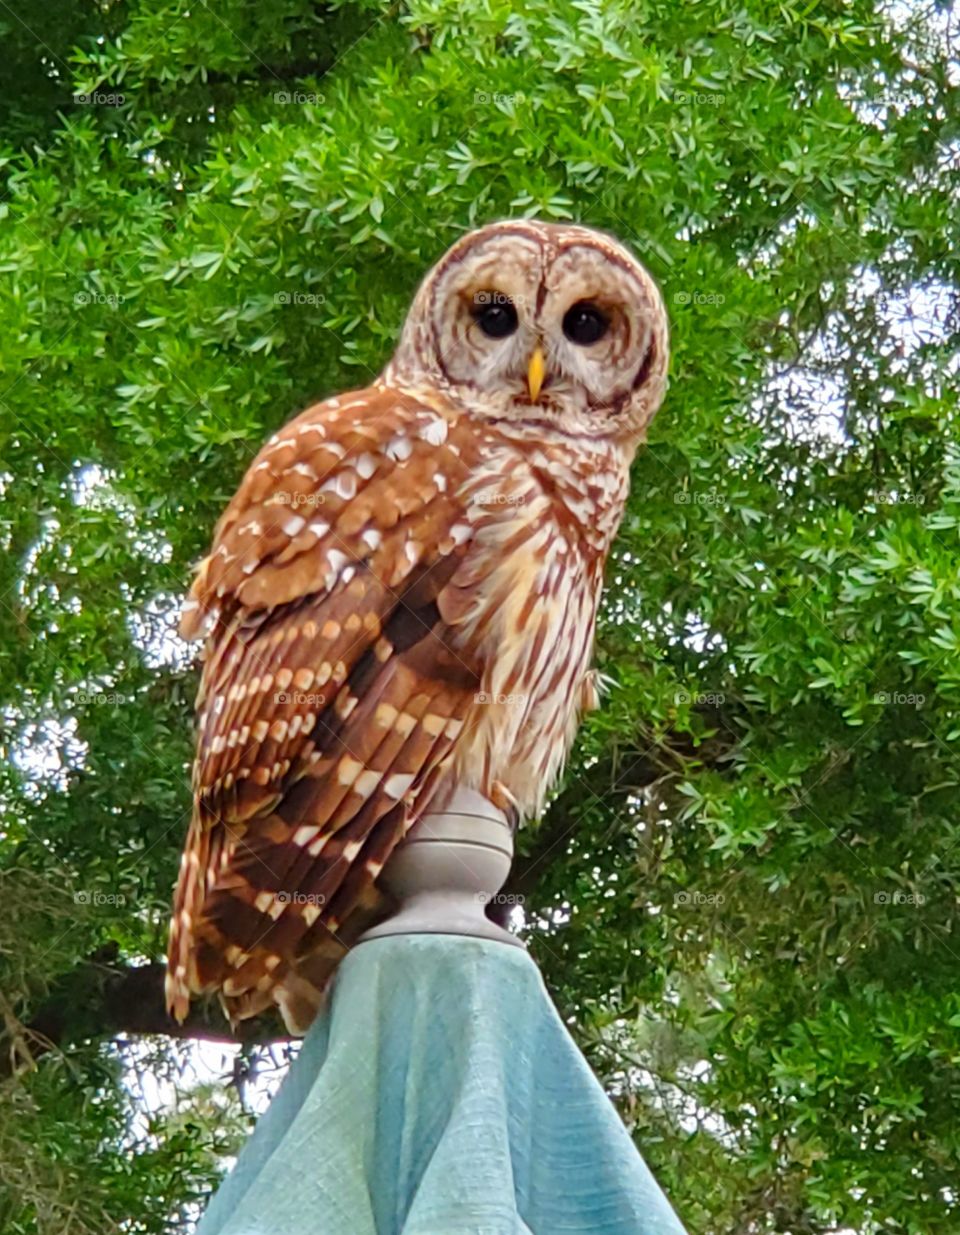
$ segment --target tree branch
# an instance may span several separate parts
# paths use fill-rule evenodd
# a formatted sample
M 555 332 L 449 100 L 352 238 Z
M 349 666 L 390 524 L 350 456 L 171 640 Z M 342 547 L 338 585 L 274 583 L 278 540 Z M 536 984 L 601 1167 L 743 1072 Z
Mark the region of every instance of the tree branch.
M 591 797 L 625 796 L 650 785 L 663 776 L 663 768 L 650 754 L 635 754 L 621 762 L 624 769 L 622 776 L 611 759 L 591 769 L 591 778 L 604 786 L 603 793 L 596 793 L 582 777 L 574 778 L 550 807 L 545 822 L 536 830 L 531 848 L 525 853 L 517 856 L 501 897 L 487 906 L 487 916 L 501 926 L 506 926 L 513 905 L 527 899 L 551 864 L 564 856 L 567 841 L 574 836 Z
M 59 982 L 33 1017 L 19 1028 L 19 1050 L 16 1057 L 9 1048 L 0 1053 L 0 1077 L 8 1076 L 21 1068 L 24 1045 L 33 1061 L 55 1049 L 64 1049 L 84 1040 L 128 1034 L 158 1034 L 181 1039 L 199 1039 L 232 1043 L 267 1043 L 289 1040 L 290 1036 L 278 1017 L 267 1015 L 242 1022 L 233 1030 L 214 1000 L 195 1000 L 183 1024 L 178 1024 L 165 1010 L 163 992 L 164 966 L 159 963 L 131 966 L 95 959 L 84 962 Z

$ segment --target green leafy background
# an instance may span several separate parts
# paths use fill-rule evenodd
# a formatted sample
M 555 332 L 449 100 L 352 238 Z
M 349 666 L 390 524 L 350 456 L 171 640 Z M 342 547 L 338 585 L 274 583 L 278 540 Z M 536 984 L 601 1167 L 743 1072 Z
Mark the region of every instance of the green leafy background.
M 264 437 L 311 399 L 368 381 L 384 365 L 421 274 L 465 228 L 506 215 L 585 220 L 629 242 L 660 281 L 673 319 L 671 391 L 635 470 L 631 503 L 609 572 L 597 660 L 616 685 L 582 734 L 564 786 L 527 846 L 516 880 L 529 940 L 560 1008 L 690 1231 L 939 1235 L 958 1230 L 958 818 L 960 695 L 958 345 L 958 68 L 949 7 L 842 0 L 419 0 L 399 5 L 298 0 L 3 0 L 0 99 L 0 690 L 0 988 L 7 1076 L 0 1084 L 0 1229 L 13 1235 L 183 1231 L 250 1122 L 242 1081 L 197 1079 L 188 1044 L 119 1032 L 90 1015 L 89 965 L 141 965 L 162 958 L 170 892 L 186 821 L 194 670 L 174 635 L 177 600 L 223 506 Z M 65 1021 L 54 1049 L 43 1050 L 27 1030 L 53 997 Z M 242 1068 L 263 1067 L 263 1049 L 247 1046 Z

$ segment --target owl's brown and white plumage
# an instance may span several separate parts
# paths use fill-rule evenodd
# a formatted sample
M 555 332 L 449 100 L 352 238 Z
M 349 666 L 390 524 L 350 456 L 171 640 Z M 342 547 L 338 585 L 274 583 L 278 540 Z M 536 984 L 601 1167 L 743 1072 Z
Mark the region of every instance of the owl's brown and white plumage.
M 208 636 L 199 708 L 194 814 L 181 867 L 169 949 L 168 1003 L 181 1019 L 193 993 L 218 988 L 232 1018 L 251 1016 L 276 1002 L 291 1026 L 306 1028 L 326 979 L 348 946 L 386 910 L 376 876 L 409 828 L 454 785 L 473 788 L 524 817 L 536 813 L 557 776 L 593 689 L 589 668 L 604 562 L 623 511 L 632 456 L 664 394 L 668 330 L 660 294 L 642 266 L 613 239 L 585 228 L 522 221 L 495 224 L 463 237 L 428 275 L 415 298 L 394 358 L 374 385 L 318 404 L 284 427 L 260 452 L 216 529 L 213 549 L 200 567 L 182 623 L 186 636 Z

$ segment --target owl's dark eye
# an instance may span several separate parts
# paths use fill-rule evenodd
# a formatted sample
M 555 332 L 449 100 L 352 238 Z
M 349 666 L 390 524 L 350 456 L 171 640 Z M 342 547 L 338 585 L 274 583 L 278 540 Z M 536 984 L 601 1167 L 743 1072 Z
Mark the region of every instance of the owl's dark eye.
M 563 319 L 562 328 L 566 338 L 577 345 L 588 346 L 598 341 L 606 334 L 609 327 L 609 319 L 597 306 L 587 301 L 579 301 L 569 308 Z
M 515 332 L 518 326 L 518 316 L 513 304 L 503 293 L 491 292 L 480 292 L 475 295 L 471 310 L 473 317 L 485 335 L 496 340 L 507 337 Z

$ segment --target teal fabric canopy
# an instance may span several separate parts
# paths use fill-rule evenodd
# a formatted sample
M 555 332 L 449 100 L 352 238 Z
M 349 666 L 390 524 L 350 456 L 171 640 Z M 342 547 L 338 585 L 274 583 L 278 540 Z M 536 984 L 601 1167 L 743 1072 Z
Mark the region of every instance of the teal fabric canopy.
M 683 1235 L 683 1229 L 546 994 L 538 968 L 524 950 L 475 937 L 421 934 L 372 939 L 355 947 L 342 964 L 328 1008 L 312 1028 L 283 1085 L 206 1212 L 197 1235 Z

